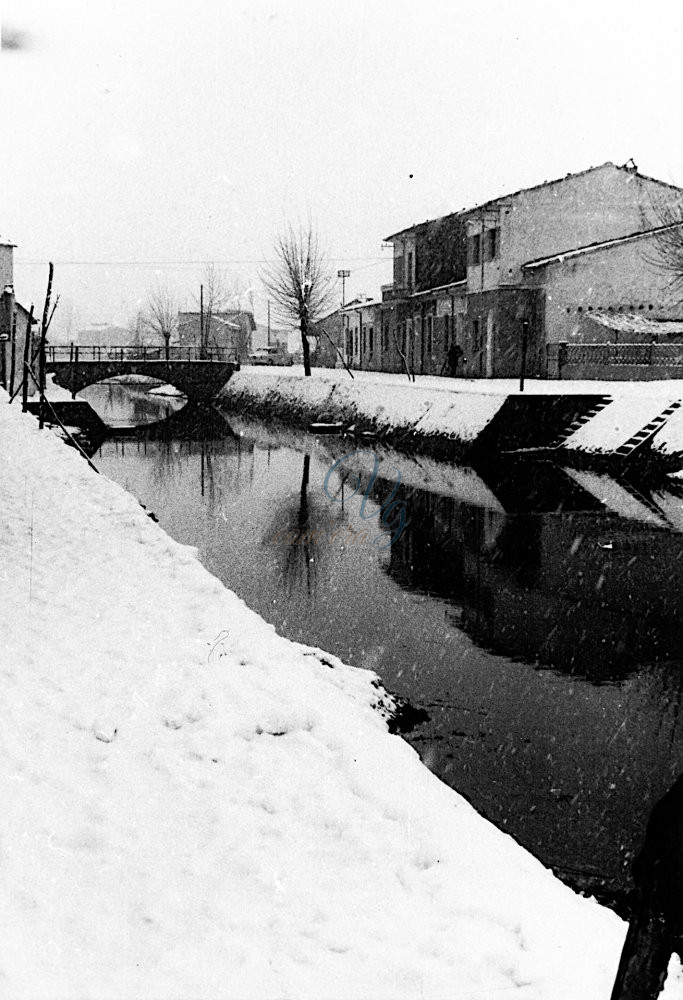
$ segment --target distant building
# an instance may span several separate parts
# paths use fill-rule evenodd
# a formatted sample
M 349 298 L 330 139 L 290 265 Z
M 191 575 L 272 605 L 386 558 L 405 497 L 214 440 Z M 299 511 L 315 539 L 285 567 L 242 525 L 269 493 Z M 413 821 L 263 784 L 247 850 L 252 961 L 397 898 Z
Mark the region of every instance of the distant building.
M 464 352 L 463 375 L 471 377 L 515 377 L 519 372 L 525 349 L 527 376 L 556 376 L 561 344 L 608 340 L 616 332 L 623 338 L 671 340 L 671 329 L 636 324 L 634 317 L 649 317 L 654 323 L 683 320 L 683 306 L 672 293 L 671 276 L 652 264 L 652 253 L 662 229 L 654 206 L 663 203 L 683 204 L 683 189 L 642 175 L 631 161 L 621 167 L 609 163 L 512 193 L 466 210 L 406 228 L 386 238 L 394 247 L 394 281 L 382 288 L 382 301 L 362 310 L 347 307 L 346 357 L 362 367 L 399 372 L 406 362 L 416 373 L 439 374 L 451 343 L 456 342 Z M 633 317 L 630 326 L 611 325 L 603 317 L 621 313 Z
M 134 339 L 131 331 L 127 328 L 108 323 L 102 322 L 93 324 L 86 328 L 79 330 L 75 337 L 74 343 L 80 346 L 104 346 L 108 347 L 115 346 L 124 346 L 130 344 Z
M 202 331 L 204 346 L 209 349 L 222 349 L 232 351 L 237 359 L 245 359 L 252 350 L 252 338 L 256 326 L 252 312 L 245 310 L 229 310 L 202 316 L 199 312 L 178 312 L 178 337 L 180 346 L 192 346 L 198 349 L 202 348 Z
M 343 328 L 342 342 L 346 362 L 351 367 L 373 370 L 382 370 L 382 362 L 386 355 L 382 351 L 379 340 L 380 332 L 379 322 L 381 318 L 381 303 L 366 297 L 359 297 L 347 303 L 341 311 Z
M 287 352 L 292 330 L 281 328 L 271 328 L 269 333 L 267 325 L 260 324 L 256 324 L 252 337 L 252 349 L 254 350 L 271 346 L 278 346 L 283 352 Z

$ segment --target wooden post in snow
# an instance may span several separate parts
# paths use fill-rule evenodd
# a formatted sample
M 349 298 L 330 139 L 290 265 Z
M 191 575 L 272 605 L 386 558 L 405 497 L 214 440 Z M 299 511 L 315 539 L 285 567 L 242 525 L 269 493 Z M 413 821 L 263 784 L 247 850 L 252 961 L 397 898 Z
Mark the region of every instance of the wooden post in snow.
M 39 420 L 39 429 L 43 428 L 46 414 L 45 397 L 45 393 L 46 379 L 45 375 L 46 359 L 46 342 L 48 325 L 51 318 L 49 313 L 54 270 L 54 266 L 51 261 L 49 265 L 48 282 L 43 312 L 41 327 L 38 366 L 38 383 L 40 399 Z
M 23 358 L 22 380 L 21 384 L 22 388 L 22 412 L 27 412 L 28 398 L 28 385 L 31 343 L 34 307 L 32 303 L 30 310 L 25 338 Z

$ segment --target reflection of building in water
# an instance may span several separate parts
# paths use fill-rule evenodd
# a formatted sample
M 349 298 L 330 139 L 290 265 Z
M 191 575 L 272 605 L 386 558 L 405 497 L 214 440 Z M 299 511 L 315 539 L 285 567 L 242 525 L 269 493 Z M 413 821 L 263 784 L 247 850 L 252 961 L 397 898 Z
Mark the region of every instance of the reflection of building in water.
M 390 575 L 404 588 L 443 597 L 458 599 L 463 587 L 462 506 L 451 498 L 420 491 L 412 491 L 406 501 L 410 523 L 389 549 L 390 559 L 387 569 Z M 379 487 L 373 490 L 373 498 L 379 504 L 388 495 L 393 484 L 378 479 Z
M 415 702 L 428 710 L 431 722 L 409 738 L 439 776 L 466 796 L 483 815 L 513 836 L 567 883 L 608 903 L 627 916 L 631 859 L 642 837 L 649 808 L 681 768 L 680 598 L 683 568 L 683 536 L 648 523 L 594 510 L 513 515 L 415 489 L 403 491 L 411 525 L 389 550 L 388 574 L 404 588 L 438 595 L 452 605 L 452 649 L 437 667 L 421 662 Z M 490 656 L 462 641 L 461 628 L 477 645 L 500 655 Z M 389 491 L 386 481 L 372 491 L 376 502 Z M 523 663 L 545 664 L 555 671 L 531 669 Z M 536 479 L 532 485 L 538 507 L 542 502 Z M 582 497 L 574 492 L 573 507 L 581 506 Z M 439 682 L 429 687 L 434 668 Z
M 575 510 L 558 513 L 510 514 L 458 502 L 452 498 L 412 489 L 403 493 L 409 511 L 410 525 L 391 547 L 388 572 L 402 587 L 447 598 L 463 608 L 459 623 L 477 643 L 498 653 L 590 675 L 641 663 L 679 658 L 683 633 L 680 617 L 683 582 L 683 535 L 611 513 Z M 378 504 L 392 485 L 379 478 L 371 493 Z
M 464 551 L 463 626 L 479 644 L 510 656 L 519 656 L 563 669 L 587 674 L 647 662 L 680 658 L 682 632 L 680 616 L 683 581 L 683 536 L 613 515 L 585 513 L 529 515 L 498 515 L 470 507 L 466 512 L 463 535 Z

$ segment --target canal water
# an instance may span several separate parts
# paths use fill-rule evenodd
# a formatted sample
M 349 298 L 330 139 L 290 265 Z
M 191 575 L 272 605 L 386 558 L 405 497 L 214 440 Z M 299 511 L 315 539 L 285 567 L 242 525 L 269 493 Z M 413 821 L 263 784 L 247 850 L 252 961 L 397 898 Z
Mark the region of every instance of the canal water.
M 146 430 L 117 431 L 93 457 L 99 469 L 137 496 L 176 540 L 197 547 L 203 564 L 285 636 L 329 650 L 348 663 L 377 671 L 385 686 L 427 714 L 406 736 L 427 766 L 573 887 L 590 892 L 625 915 L 632 859 L 640 844 L 651 808 L 683 772 L 681 604 L 683 577 L 683 486 L 672 479 L 649 489 L 588 472 L 542 463 L 497 462 L 476 470 L 393 453 L 370 441 L 322 437 L 211 411 L 208 415 L 137 387 L 94 386 L 82 393 L 110 424 L 151 422 Z

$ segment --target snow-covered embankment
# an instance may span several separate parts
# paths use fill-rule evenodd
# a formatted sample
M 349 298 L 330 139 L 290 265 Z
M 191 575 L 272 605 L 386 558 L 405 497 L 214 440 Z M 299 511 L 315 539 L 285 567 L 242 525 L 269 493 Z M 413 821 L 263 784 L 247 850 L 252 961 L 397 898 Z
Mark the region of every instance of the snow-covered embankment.
M 593 902 L 578 897 L 426 770 L 406 742 L 388 732 L 374 675 L 282 638 L 200 565 L 194 552 L 172 541 L 123 489 L 91 471 L 81 458 L 0 394 L 2 679 L 3 703 L 2 919 L 5 945 L 0 963 L 0 994 L 14 1000 L 58 997 L 121 998 L 439 998 L 471 995 L 492 1000 L 509 992 L 522 1000 L 571 1000 L 608 997 L 625 929 L 623 922 Z M 669 983 L 666 997 L 683 996 L 679 983 Z
M 676 409 L 683 398 L 683 379 L 660 382 L 568 382 L 529 380 L 524 394 L 515 380 L 467 380 L 420 376 L 415 384 L 400 376 L 373 372 L 356 372 L 353 381 L 344 370 L 313 369 L 312 378 L 305 378 L 295 369 L 244 368 L 233 376 L 220 395 L 224 405 L 237 413 L 275 419 L 305 427 L 323 414 L 330 420 L 371 430 L 396 447 L 452 460 L 466 457 L 473 447 L 488 452 L 550 448 L 569 461 L 577 456 L 610 461 L 647 441 L 647 454 L 669 466 L 683 460 L 683 408 Z
M 446 445 L 450 457 L 466 449 L 492 420 L 505 401 L 507 395 L 475 391 L 453 392 L 453 380 L 431 379 L 418 385 L 398 376 L 375 376 L 371 373 L 358 373 L 352 381 L 345 371 L 316 370 L 313 377 L 305 378 L 290 369 L 247 368 L 233 375 L 221 394 L 221 402 L 242 414 L 252 414 L 259 417 L 275 417 L 293 424 L 306 425 L 324 415 L 333 421 L 342 421 L 345 425 L 358 424 L 397 444 L 410 440 L 411 445 L 438 451 Z

